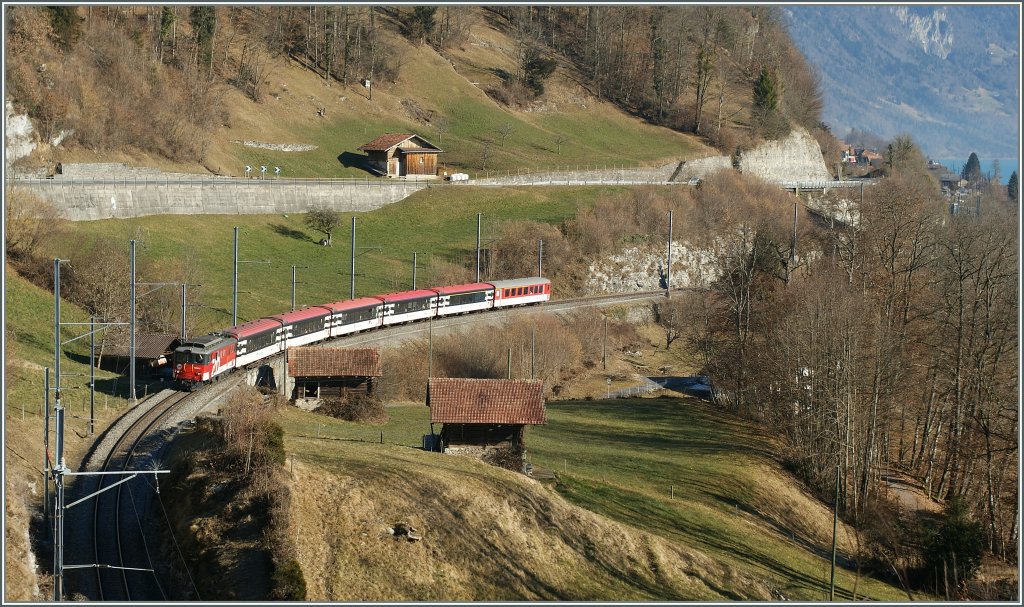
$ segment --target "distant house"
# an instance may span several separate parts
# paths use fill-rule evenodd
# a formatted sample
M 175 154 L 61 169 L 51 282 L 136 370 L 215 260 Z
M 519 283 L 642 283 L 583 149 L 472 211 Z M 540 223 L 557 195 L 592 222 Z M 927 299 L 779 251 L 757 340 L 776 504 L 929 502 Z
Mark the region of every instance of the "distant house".
M 368 163 L 371 169 L 387 177 L 423 176 L 437 176 L 437 155 L 443 151 L 416 134 L 399 134 L 389 133 L 381 136 L 359 147 L 359 151 L 365 151 L 369 157 Z
M 288 349 L 288 393 L 298 407 L 309 410 L 315 409 L 323 399 L 344 397 L 354 394 L 374 395 L 374 380 L 382 375 L 379 352 L 373 348 L 355 349 L 345 349 L 325 347 L 299 347 Z
M 439 439 L 435 445 L 436 449 L 449 453 L 484 458 L 492 451 L 502 449 L 521 454 L 524 449 L 524 434 L 526 425 L 542 425 L 546 423 L 542 380 L 467 379 L 453 378 L 431 378 L 428 383 L 427 404 L 430 409 L 430 422 L 433 437 L 434 424 L 441 424 Z

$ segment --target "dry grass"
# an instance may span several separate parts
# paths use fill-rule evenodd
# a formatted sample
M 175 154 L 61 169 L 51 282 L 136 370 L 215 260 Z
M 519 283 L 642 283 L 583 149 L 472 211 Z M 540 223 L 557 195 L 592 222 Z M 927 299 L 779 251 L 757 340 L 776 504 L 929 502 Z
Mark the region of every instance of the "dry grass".
M 757 581 L 702 554 L 571 505 L 533 480 L 474 461 L 395 447 L 345 444 L 327 454 L 309 439 L 291 439 L 287 446 L 298 453 L 292 486 L 295 533 L 310 600 L 537 600 L 768 599 L 768 590 Z M 389 526 L 405 521 L 424 536 L 416 544 L 390 536 Z

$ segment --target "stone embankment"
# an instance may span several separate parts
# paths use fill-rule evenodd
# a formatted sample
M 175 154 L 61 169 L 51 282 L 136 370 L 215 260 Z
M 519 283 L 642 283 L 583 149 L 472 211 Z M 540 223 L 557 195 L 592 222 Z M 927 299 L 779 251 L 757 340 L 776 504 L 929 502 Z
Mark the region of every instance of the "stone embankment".
M 89 220 L 136 217 L 159 214 L 265 214 L 306 212 L 313 206 L 324 206 L 340 212 L 369 211 L 401 200 L 426 187 L 447 187 L 457 185 L 439 181 L 364 179 L 253 179 L 162 172 L 154 168 L 139 168 L 117 163 L 76 164 L 64 163 L 50 179 L 40 171 L 16 175 L 7 185 L 25 188 L 54 204 L 65 218 L 72 220 Z M 734 158 L 728 156 L 717 156 L 645 168 L 583 167 L 545 172 L 511 172 L 473 179 L 468 184 L 489 187 L 545 185 L 581 185 L 694 184 L 714 171 L 733 169 Z M 816 141 L 804 131 L 795 130 L 787 139 L 768 143 L 740 155 L 737 161 L 740 172 L 756 175 L 770 181 L 826 181 L 830 178 Z

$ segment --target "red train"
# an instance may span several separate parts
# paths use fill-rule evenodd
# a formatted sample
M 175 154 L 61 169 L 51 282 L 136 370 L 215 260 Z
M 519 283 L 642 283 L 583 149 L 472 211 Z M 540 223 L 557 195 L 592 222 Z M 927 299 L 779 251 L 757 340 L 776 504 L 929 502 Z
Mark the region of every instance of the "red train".
M 279 353 L 289 346 L 299 346 L 381 327 L 464 313 L 539 303 L 550 300 L 551 292 L 550 280 L 539 277 L 526 278 L 437 287 L 333 302 L 254 320 L 217 332 L 183 341 L 172 355 L 172 372 L 175 379 L 189 386 L 208 382 L 233 369 L 248 366 Z

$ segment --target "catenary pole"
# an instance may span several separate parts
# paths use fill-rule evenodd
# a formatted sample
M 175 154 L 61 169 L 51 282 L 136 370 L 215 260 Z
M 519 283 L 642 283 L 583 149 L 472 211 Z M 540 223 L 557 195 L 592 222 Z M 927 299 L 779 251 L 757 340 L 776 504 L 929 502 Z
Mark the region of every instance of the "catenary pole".
M 476 246 L 476 282 L 480 281 L 481 272 L 480 263 L 481 237 L 481 220 L 482 214 L 477 212 Z
M 95 317 L 90 316 L 90 381 L 89 381 L 90 395 L 89 435 L 92 436 L 94 433 L 94 427 L 95 381 Z
M 184 282 L 181 286 L 181 320 L 180 337 L 182 341 L 186 339 L 186 313 L 187 309 L 186 298 L 186 290 L 187 286 Z
M 354 215 L 351 220 L 351 250 L 350 273 L 350 299 L 355 299 L 355 265 L 356 243 L 356 219 Z
M 291 271 L 291 311 L 295 311 L 296 307 L 296 266 L 292 264 Z
M 835 573 L 837 537 L 838 510 L 838 506 L 840 491 L 840 466 L 836 465 L 836 491 L 834 504 L 833 521 L 833 535 L 832 556 L 831 569 L 830 592 L 830 601 L 834 601 L 835 595 Z
M 130 241 L 130 368 L 129 366 L 130 384 L 129 397 L 132 402 L 136 401 L 136 302 L 136 242 L 134 239 Z
M 232 292 L 232 326 L 237 326 L 237 307 L 238 285 L 238 226 L 234 227 L 233 252 L 233 269 Z
M 417 254 L 415 251 L 413 254 L 412 281 L 412 289 L 416 291 L 417 277 Z
M 538 243 L 538 277 L 543 277 L 542 267 L 543 249 L 543 240 L 539 238 Z
M 669 210 L 668 225 L 668 256 L 666 270 L 666 296 L 670 298 L 671 288 L 671 274 L 672 252 L 673 226 L 673 214 L 672 210 Z

